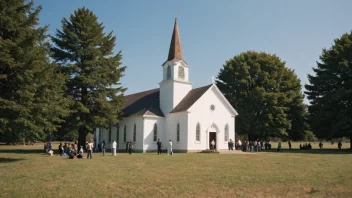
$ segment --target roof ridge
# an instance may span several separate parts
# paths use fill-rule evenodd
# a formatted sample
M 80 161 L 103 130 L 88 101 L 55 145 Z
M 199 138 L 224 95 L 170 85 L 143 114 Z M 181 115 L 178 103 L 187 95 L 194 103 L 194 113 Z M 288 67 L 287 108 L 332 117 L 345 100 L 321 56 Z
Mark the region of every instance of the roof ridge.
M 126 95 L 122 95 L 125 97 L 134 95 L 143 93 L 151 91 L 155 91 L 153 90 L 157 91 L 155 90 L 160 90 L 160 88 L 155 88 L 153 89 L 152 89 L 144 91 L 138 92 L 132 94 Z

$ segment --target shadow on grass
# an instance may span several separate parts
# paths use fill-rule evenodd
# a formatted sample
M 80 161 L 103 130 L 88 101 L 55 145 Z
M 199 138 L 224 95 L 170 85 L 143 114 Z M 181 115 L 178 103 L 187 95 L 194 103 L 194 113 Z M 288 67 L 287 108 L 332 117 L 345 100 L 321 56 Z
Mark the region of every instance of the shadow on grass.
M 40 149 L 2 149 L 4 150 L 0 150 L 0 153 L 8 153 L 23 154 L 41 153 L 44 153 L 44 151 Z
M 313 154 L 352 154 L 352 150 L 350 149 L 313 149 L 309 150 L 291 149 L 280 149 L 282 150 L 278 152 L 276 149 L 271 149 L 273 150 L 263 150 L 263 152 L 278 153 L 290 153 Z
M 10 163 L 19 161 L 24 160 L 26 159 L 20 158 L 0 158 L 0 163 Z

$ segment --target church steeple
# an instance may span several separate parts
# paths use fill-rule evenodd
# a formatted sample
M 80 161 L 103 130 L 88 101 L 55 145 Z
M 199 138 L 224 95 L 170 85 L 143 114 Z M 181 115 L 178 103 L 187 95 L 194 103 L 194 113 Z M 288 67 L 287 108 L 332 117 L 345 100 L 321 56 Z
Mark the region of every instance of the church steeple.
M 184 59 L 182 53 L 182 48 L 181 43 L 178 26 L 177 17 L 178 16 L 175 16 L 175 20 L 173 32 L 171 41 L 169 51 L 168 57 L 167 61 L 170 61 L 174 59 L 183 60 L 184 62 Z

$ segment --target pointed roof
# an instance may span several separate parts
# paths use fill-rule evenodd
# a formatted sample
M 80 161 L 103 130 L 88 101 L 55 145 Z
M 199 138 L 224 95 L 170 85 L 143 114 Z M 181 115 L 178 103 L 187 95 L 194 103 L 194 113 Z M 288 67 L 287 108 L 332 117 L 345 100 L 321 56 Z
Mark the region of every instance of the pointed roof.
M 213 84 L 212 84 L 205 86 L 194 89 L 193 89 L 190 91 L 188 93 L 180 102 L 170 113 L 174 113 L 186 111 L 205 93 Z
M 178 26 L 177 19 L 177 17 L 175 17 L 175 22 L 172 37 L 169 50 L 168 59 L 164 62 L 170 61 L 174 59 L 182 60 L 184 61 L 183 55 L 182 52 L 182 48 L 181 43 Z

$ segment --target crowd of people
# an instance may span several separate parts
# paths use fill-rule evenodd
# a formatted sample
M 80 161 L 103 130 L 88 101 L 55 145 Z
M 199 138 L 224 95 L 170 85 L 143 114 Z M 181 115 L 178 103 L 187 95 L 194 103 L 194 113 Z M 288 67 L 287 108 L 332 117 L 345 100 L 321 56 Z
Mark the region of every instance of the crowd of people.
M 80 159 L 84 158 L 84 150 L 83 146 L 78 146 L 77 142 L 71 143 L 73 144 L 67 143 L 62 144 L 61 141 L 58 147 L 58 151 L 60 156 L 65 156 L 70 159 Z M 87 141 L 86 144 L 87 159 L 92 159 L 92 153 L 94 152 L 96 153 L 101 152 L 102 156 L 105 156 L 106 146 L 107 148 L 105 140 L 104 140 L 95 147 L 93 142 L 91 141 Z M 52 156 L 54 152 L 52 146 L 50 142 L 48 142 L 44 144 L 44 151 L 46 155 Z M 117 141 L 114 140 L 111 144 L 111 151 L 113 156 L 116 156 L 116 150 L 118 146 Z M 127 143 L 126 141 L 126 151 L 130 154 L 132 154 L 133 143 L 132 141 L 128 141 Z M 161 154 L 163 145 L 159 138 L 157 144 L 158 155 L 159 154 Z M 172 155 L 173 153 L 172 146 L 172 142 L 170 138 L 168 148 L 167 147 L 168 151 L 167 150 L 168 155 Z
M 241 140 L 237 140 L 235 143 L 235 150 L 240 150 L 244 152 L 258 152 L 264 150 L 271 150 L 272 145 L 270 141 L 264 141 L 260 140 L 250 141 L 247 139 L 242 142 Z M 229 150 L 233 150 L 233 142 L 231 139 L 230 142 L 228 144 Z M 279 141 L 278 148 L 279 149 L 281 149 L 281 144 Z
M 259 152 L 263 150 L 272 150 L 272 144 L 269 139 L 269 141 L 264 141 L 260 140 L 250 141 L 247 139 L 242 142 L 241 140 L 238 140 L 234 143 L 232 139 L 228 142 L 228 150 L 240 150 L 244 152 Z M 71 143 L 60 143 L 58 147 L 59 155 L 64 156 L 71 159 L 80 159 L 84 158 L 84 149 L 82 145 L 79 147 L 77 142 Z M 105 140 L 104 140 L 95 147 L 93 141 L 87 141 L 86 144 L 87 159 L 92 159 L 92 153 L 102 152 L 102 156 L 105 156 L 106 146 Z M 54 152 L 51 144 L 52 143 L 48 142 L 44 144 L 44 151 L 46 155 L 52 156 Z M 111 144 L 111 151 L 113 156 L 116 156 L 116 150 L 118 147 L 117 141 L 114 140 Z M 132 155 L 133 143 L 131 140 L 126 143 L 126 152 Z M 309 143 L 301 144 L 299 146 L 299 150 L 308 150 L 312 149 L 312 145 Z M 163 145 L 159 138 L 157 141 L 157 153 L 161 155 L 163 146 Z M 173 155 L 172 142 L 170 138 L 167 150 L 167 155 Z M 212 150 L 215 150 L 215 142 L 213 139 L 211 143 Z M 281 151 L 281 142 L 278 142 L 277 151 Z M 322 149 L 323 147 L 323 142 L 319 142 L 319 148 Z M 338 144 L 338 148 L 341 149 L 342 145 L 341 140 Z M 288 142 L 289 149 L 291 149 L 291 141 Z

